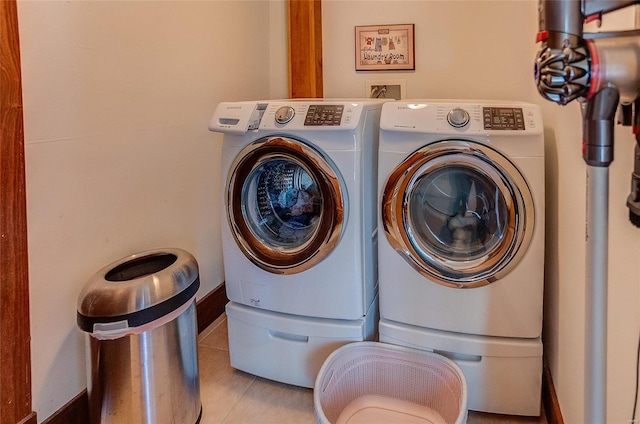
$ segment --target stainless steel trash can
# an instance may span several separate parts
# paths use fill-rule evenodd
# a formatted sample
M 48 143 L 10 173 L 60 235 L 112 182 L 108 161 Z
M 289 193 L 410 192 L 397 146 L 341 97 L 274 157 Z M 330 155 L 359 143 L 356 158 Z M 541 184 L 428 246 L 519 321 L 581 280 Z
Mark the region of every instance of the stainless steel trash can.
M 88 281 L 78 299 L 77 322 L 80 329 L 87 333 L 87 381 L 91 424 L 192 424 L 200 422 L 202 411 L 200 395 L 197 350 L 197 330 L 195 310 L 195 295 L 199 287 L 198 263 L 191 254 L 181 249 L 161 249 L 139 253 L 112 263 L 99 271 Z

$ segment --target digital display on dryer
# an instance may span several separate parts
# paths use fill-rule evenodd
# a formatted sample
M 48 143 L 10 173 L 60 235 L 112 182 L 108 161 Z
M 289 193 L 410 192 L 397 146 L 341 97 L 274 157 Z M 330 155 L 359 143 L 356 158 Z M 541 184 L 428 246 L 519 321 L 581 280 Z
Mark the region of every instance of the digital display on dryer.
M 525 130 L 524 117 L 522 108 L 507 108 L 483 107 L 483 114 L 484 130 Z
M 311 105 L 308 110 L 305 119 L 304 126 L 335 126 L 340 125 L 343 113 L 344 105 Z

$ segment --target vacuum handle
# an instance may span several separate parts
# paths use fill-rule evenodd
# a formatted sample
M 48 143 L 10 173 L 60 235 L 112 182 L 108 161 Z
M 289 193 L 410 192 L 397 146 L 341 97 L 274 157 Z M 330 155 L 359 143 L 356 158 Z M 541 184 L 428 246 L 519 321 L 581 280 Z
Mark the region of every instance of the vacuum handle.
M 613 86 L 609 85 L 598 91 L 587 103 L 584 115 L 583 140 L 583 158 L 588 165 L 598 167 L 608 167 L 613 160 L 614 144 L 614 120 L 619 101 L 619 91 Z

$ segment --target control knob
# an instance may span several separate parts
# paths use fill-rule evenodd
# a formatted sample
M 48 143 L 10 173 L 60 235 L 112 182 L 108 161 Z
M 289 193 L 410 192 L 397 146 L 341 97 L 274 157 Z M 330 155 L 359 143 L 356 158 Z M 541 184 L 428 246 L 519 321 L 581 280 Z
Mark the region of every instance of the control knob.
M 463 127 L 469 123 L 470 119 L 469 113 L 465 110 L 461 108 L 455 108 L 450 111 L 447 116 L 447 120 L 450 125 L 456 128 L 460 128 Z
M 283 106 L 279 108 L 278 108 L 275 114 L 275 119 L 276 123 L 281 124 L 285 124 L 291 121 L 293 118 L 295 114 L 295 110 L 290 106 Z

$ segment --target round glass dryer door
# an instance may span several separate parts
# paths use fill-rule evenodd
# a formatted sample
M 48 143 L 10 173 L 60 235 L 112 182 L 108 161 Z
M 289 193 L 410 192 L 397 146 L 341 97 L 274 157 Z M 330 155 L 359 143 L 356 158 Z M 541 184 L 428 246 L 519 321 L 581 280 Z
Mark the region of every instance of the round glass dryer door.
M 231 168 L 227 183 L 228 190 L 226 204 L 228 221 L 236 243 L 249 260 L 261 268 L 272 273 L 291 274 L 307 270 L 325 258 L 335 247 L 340 240 L 345 220 L 346 192 L 338 172 L 328 158 L 306 143 L 288 137 L 265 137 L 254 142 L 241 151 Z
M 461 288 L 478 287 L 492 283 L 508 273 L 526 251 L 533 233 L 534 219 L 533 199 L 525 179 L 513 163 L 500 153 L 484 145 L 467 141 L 449 140 L 423 147 L 403 161 L 388 178 L 382 197 L 382 220 L 387 239 L 412 267 L 432 281 L 448 286 Z

